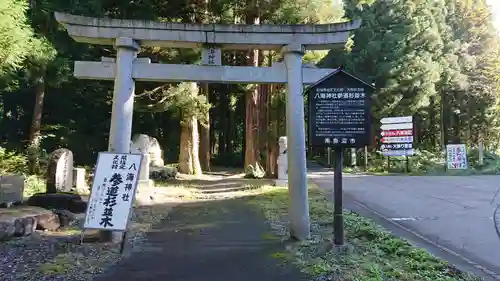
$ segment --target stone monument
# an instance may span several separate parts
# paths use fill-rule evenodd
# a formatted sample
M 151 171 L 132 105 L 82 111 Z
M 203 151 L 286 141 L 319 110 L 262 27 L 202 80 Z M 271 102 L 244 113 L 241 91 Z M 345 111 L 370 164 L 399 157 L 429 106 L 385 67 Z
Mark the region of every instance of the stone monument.
M 131 153 L 145 153 L 149 154 L 149 160 L 151 166 L 157 166 L 161 167 L 164 166 L 163 153 L 158 141 L 156 138 L 149 136 L 145 134 L 138 134 L 133 137 L 130 145 L 130 149 Z
M 15 203 L 22 202 L 24 198 L 23 195 L 25 178 L 21 175 L 6 175 L 4 176 L 0 176 L 0 206 L 5 205 L 6 207 L 10 207 Z
M 278 167 L 278 178 L 275 182 L 276 186 L 287 186 L 288 184 L 288 171 L 287 140 L 287 136 L 283 136 L 279 138 L 279 153 L 277 161 Z
M 71 192 L 73 185 L 73 155 L 71 151 L 67 149 L 56 149 L 51 155 L 48 166 L 47 179 L 47 193 L 66 192 Z

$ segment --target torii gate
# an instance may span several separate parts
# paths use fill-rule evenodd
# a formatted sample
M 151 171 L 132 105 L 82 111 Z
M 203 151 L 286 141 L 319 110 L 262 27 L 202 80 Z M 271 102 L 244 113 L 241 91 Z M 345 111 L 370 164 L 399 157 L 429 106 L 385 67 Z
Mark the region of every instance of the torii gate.
M 289 211 L 291 236 L 301 240 L 307 239 L 310 235 L 304 118 L 303 84 L 313 84 L 335 70 L 303 67 L 302 59 L 305 50 L 327 50 L 336 45 L 346 43 L 350 32 L 360 26 L 360 21 L 342 23 L 315 25 L 244 25 L 164 23 L 150 21 L 84 17 L 56 12 L 55 16 L 58 22 L 64 26 L 71 37 L 78 42 L 114 46 L 117 50 L 117 59 L 103 58 L 101 62 L 75 61 L 74 76 L 81 79 L 114 80 L 114 90 L 110 134 L 110 150 L 120 153 L 129 153 L 132 127 L 135 81 L 177 82 L 182 81 L 228 83 L 253 83 L 257 84 L 274 83 L 287 85 L 286 119 L 289 171 L 288 175 L 290 203 Z M 282 51 L 285 62 L 266 67 L 220 66 L 220 48 L 226 49 L 241 50 L 257 49 Z M 149 59 L 136 58 L 140 46 L 155 46 L 159 47 L 203 49 L 204 65 L 188 65 L 151 63 Z

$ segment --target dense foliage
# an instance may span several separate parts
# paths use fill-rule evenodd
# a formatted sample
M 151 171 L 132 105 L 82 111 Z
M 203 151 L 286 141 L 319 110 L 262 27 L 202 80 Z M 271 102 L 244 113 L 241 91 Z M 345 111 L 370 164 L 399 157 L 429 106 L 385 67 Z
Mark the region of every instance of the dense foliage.
M 0 145 L 8 150 L 26 154 L 30 173 L 40 172 L 40 159 L 45 151 L 66 147 L 73 151 L 77 164 L 93 164 L 99 151 L 107 150 L 111 106 L 112 82 L 83 81 L 72 78 L 72 65 L 75 60 L 99 61 L 102 56 L 114 57 L 113 48 L 75 43 L 54 19 L 53 12 L 58 11 L 88 16 L 200 23 L 319 23 L 361 18 L 363 23 L 345 47 L 332 50 L 323 58 L 325 52 L 309 52 L 304 60 L 326 67 L 342 66 L 376 85 L 373 113 L 375 121 L 387 116 L 413 115 L 417 121 L 419 150 L 442 151 L 443 144 L 463 142 L 473 149 L 481 137 L 490 151 L 498 151 L 500 132 L 500 55 L 499 38 L 491 22 L 491 8 L 479 0 L 393 0 L 389 1 L 331 0 L 249 0 L 241 2 L 224 0 L 196 1 L 157 1 L 153 0 L 121 1 L 85 0 L 76 1 L 48 0 L 33 1 L 21 0 L 3 0 L 0 4 Z M 133 133 L 144 133 L 156 137 L 164 149 L 166 162 L 177 162 L 185 157 L 194 162 L 184 168 L 190 173 L 209 168 L 209 160 L 214 164 L 252 167 L 261 177 L 263 169 L 269 176 L 275 174 L 278 137 L 285 134 L 283 85 L 262 85 L 252 86 L 215 84 L 199 85 L 197 93 L 185 84 L 137 83 Z M 143 48 L 138 56 L 151 58 L 152 62 L 173 63 L 200 63 L 200 50 Z M 269 65 L 281 59 L 280 53 L 257 51 L 223 51 L 223 65 Z M 200 165 L 192 156 L 196 141 L 188 145 L 179 143 L 199 133 Z M 374 122 L 375 136 L 379 126 Z
M 491 16 L 491 8 L 482 1 L 462 1 L 450 0 L 428 1 L 396 0 L 392 1 L 375 1 L 370 5 L 359 5 L 359 1 L 345 1 L 346 14 L 350 18 L 362 18 L 364 25 L 355 31 L 353 41 L 339 57 L 338 50 L 331 52 L 320 64 L 324 66 L 344 65 L 346 69 L 376 84 L 377 90 L 374 100 L 373 114 L 376 120 L 389 116 L 413 115 L 417 121 L 417 138 L 418 148 L 434 151 L 449 143 L 467 143 L 469 147 L 477 146 L 479 138 L 483 137 L 487 147 L 493 150 L 498 150 L 498 118 L 499 112 L 497 108 L 499 89 L 498 71 L 500 43 L 497 31 L 492 25 Z M 373 127 L 376 136 L 379 132 L 379 124 L 375 123 Z

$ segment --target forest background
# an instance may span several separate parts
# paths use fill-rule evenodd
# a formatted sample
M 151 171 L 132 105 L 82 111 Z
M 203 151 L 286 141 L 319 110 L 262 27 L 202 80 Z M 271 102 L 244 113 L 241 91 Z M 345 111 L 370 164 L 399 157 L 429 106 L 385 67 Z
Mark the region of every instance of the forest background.
M 496 155 L 500 148 L 500 33 L 495 29 L 492 6 L 482 0 L 253 0 L 240 1 L 218 0 L 107 0 L 0 0 L 0 174 L 17 172 L 43 174 L 48 152 L 64 146 L 73 151 L 76 164 L 84 166 L 95 164 L 97 152 L 107 150 L 113 88 L 112 82 L 76 80 L 71 72 L 75 60 L 99 61 L 102 56 L 111 57 L 117 55 L 112 47 L 88 45 L 74 42 L 54 19 L 54 11 L 90 16 L 177 22 L 203 23 L 271 24 L 324 23 L 361 19 L 363 23 L 345 46 L 322 52 L 307 52 L 303 61 L 322 67 L 334 68 L 342 66 L 348 71 L 375 85 L 377 89 L 373 97 L 373 143 L 368 152 L 369 170 L 385 170 L 384 158 L 378 153 L 379 120 L 386 116 L 414 116 L 417 154 L 412 161 L 413 170 L 427 171 L 442 166 L 444 146 L 450 143 L 465 143 L 469 149 L 472 168 L 495 173 L 500 172 L 500 158 Z M 275 176 L 279 136 L 285 136 L 285 85 L 244 85 L 212 84 L 206 85 L 137 83 L 133 133 L 147 134 L 158 139 L 167 163 L 177 163 L 182 173 L 198 174 L 214 165 L 253 168 L 254 174 Z M 278 52 L 251 50 L 247 51 L 223 51 L 222 60 L 224 65 L 243 65 L 264 66 L 283 59 Z M 143 48 L 138 57 L 150 57 L 152 62 L 197 64 L 201 62 L 200 50 Z M 485 165 L 478 167 L 476 149 L 481 139 L 487 150 Z M 363 163 L 364 150 L 356 153 L 357 163 Z M 309 157 L 324 156 L 324 151 L 310 151 Z M 346 157 L 347 164 L 354 161 Z

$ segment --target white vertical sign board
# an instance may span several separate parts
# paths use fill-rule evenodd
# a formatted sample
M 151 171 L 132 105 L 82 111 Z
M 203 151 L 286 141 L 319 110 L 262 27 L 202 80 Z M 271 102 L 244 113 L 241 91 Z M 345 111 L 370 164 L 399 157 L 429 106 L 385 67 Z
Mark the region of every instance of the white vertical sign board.
M 446 146 L 447 168 L 450 169 L 467 169 L 468 167 L 467 159 L 466 148 L 465 144 L 450 144 Z
M 94 177 L 91 193 L 89 200 L 83 229 L 101 229 L 119 231 L 126 231 L 128 222 L 137 187 L 138 179 L 142 158 L 142 154 L 131 154 L 104 152 L 100 152 L 98 158 L 96 170 Z

